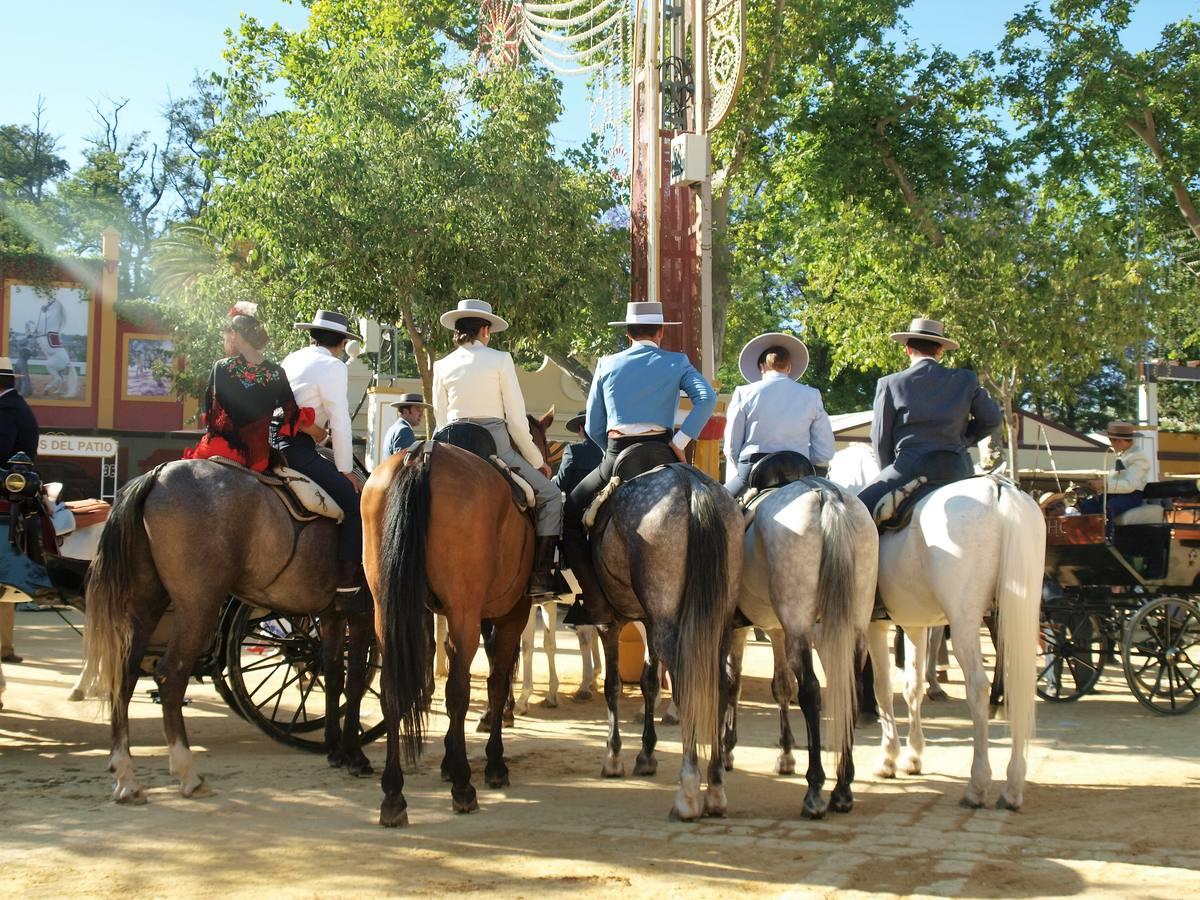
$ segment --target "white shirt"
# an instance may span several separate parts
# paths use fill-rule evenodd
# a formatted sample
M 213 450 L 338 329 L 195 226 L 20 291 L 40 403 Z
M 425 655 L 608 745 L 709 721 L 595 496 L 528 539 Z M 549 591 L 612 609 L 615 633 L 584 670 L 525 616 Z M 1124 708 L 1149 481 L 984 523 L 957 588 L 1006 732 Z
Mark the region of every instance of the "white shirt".
M 333 357 L 327 348 L 311 345 L 286 356 L 281 365 L 287 374 L 297 406 L 313 408 L 315 415 L 315 423 L 330 430 L 335 464 L 340 472 L 347 473 L 353 471 L 352 429 L 348 403 L 348 368 L 342 361 Z
M 528 423 L 525 404 L 511 355 L 476 342 L 461 346 L 442 359 L 435 362 L 433 369 L 432 402 L 437 423 L 441 427 L 461 419 L 491 418 L 505 421 L 513 444 L 518 453 L 536 469 L 544 464 L 542 455 L 533 442 Z

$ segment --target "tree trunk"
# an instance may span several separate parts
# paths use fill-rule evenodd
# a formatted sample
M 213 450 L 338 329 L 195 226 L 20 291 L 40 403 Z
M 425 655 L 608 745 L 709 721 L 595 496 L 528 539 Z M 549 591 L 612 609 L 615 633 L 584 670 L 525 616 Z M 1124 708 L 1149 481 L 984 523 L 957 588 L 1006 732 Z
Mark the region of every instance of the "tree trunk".
M 423 394 L 430 403 L 433 397 L 432 378 L 432 356 L 427 347 L 422 334 L 416 325 L 412 312 L 411 301 L 405 296 L 400 301 L 403 322 L 412 345 L 414 357 L 422 383 Z M 431 414 L 427 419 L 433 419 Z M 444 423 L 437 423 L 438 427 Z
M 1126 124 L 1150 150 L 1163 173 L 1169 177 L 1167 156 L 1158 136 L 1156 123 L 1152 111 L 1147 108 L 1144 113 L 1144 120 L 1140 123 L 1134 120 L 1127 120 Z M 1200 240 L 1200 215 L 1184 183 L 1177 178 L 1167 181 L 1189 229 L 1197 240 Z

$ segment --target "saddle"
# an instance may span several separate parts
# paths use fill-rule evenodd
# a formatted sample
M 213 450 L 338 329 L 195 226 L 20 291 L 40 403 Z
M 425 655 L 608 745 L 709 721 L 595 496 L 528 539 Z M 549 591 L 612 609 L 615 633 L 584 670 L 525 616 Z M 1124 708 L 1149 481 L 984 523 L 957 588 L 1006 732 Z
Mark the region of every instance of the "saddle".
M 433 436 L 432 442 L 448 444 L 470 452 L 491 464 L 501 475 L 509 486 L 515 504 L 522 513 L 535 508 L 536 500 L 532 486 L 504 461 L 498 456 L 495 440 L 485 427 L 469 422 L 454 422 L 438 430 Z
M 660 441 L 644 441 L 629 446 L 618 455 L 608 482 L 595 496 L 583 514 L 583 523 L 586 529 L 592 530 L 603 524 L 605 517 L 602 512 L 608 501 L 623 484 L 649 473 L 678 462 L 677 458 L 669 445 Z
M 815 469 L 806 456 L 794 451 L 776 451 L 762 456 L 754 462 L 748 481 L 747 489 L 736 498 L 742 509 L 745 529 L 749 529 L 755 518 L 757 506 L 773 491 L 786 485 L 815 478 Z M 818 489 L 820 482 L 809 482 L 808 490 Z
M 272 489 L 281 501 L 291 517 L 298 523 L 307 523 L 322 517 L 341 523 L 345 514 L 333 498 L 312 480 L 298 471 L 282 465 L 264 472 L 256 472 L 227 457 L 211 456 L 208 460 L 231 469 L 247 472 L 262 484 Z
M 917 465 L 918 471 L 913 478 L 880 499 L 872 513 L 874 519 L 880 531 L 902 531 L 911 521 L 913 511 L 919 502 L 939 488 L 963 479 L 962 457 L 954 451 L 931 451 L 920 458 Z

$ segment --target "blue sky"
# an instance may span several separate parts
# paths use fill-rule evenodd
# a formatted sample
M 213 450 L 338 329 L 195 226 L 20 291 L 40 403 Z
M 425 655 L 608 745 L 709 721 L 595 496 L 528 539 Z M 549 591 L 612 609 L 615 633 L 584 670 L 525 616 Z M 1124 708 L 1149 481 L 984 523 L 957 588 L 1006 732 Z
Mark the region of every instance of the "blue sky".
M 241 11 L 298 29 L 305 21 L 306 11 L 300 4 L 274 0 L 120 0 L 107 4 L 86 0 L 0 0 L 3 22 L 3 50 L 0 54 L 0 123 L 28 122 L 39 95 L 45 98 L 50 129 L 61 136 L 68 160 L 76 165 L 86 136 L 97 131 L 92 105 L 108 98 L 130 100 L 122 115 L 123 130 L 162 133 L 161 112 L 170 97 L 187 95 L 194 72 L 221 68 L 225 29 L 236 28 Z M 1005 21 L 1024 5 L 1022 0 L 915 0 L 906 15 L 911 25 L 910 37 L 924 44 L 940 44 L 956 52 L 993 48 L 1002 36 Z M 1130 34 L 1131 45 L 1153 45 L 1163 23 L 1200 13 L 1198 0 L 1142 0 Z M 557 131 L 560 144 L 577 144 L 589 121 L 582 83 L 571 79 L 566 89 L 567 112 Z

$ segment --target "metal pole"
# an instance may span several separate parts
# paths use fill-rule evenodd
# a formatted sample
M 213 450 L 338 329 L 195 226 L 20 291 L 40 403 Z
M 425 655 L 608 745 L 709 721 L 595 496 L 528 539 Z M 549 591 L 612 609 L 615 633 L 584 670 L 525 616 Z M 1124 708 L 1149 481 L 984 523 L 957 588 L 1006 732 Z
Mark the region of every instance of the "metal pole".
M 647 302 L 660 302 L 660 223 L 662 150 L 659 129 L 661 119 L 659 65 L 660 23 L 663 11 L 663 0 L 650 0 L 647 4 L 647 18 L 645 64 L 645 119 L 647 154 L 646 200 L 647 220 Z
M 712 246 L 712 175 L 711 144 L 708 132 L 708 103 L 706 78 L 707 46 L 705 30 L 705 18 L 706 0 L 694 0 L 693 29 L 694 73 L 694 128 L 702 138 L 705 161 L 705 175 L 699 189 L 698 238 L 700 259 L 701 367 L 701 372 L 710 383 L 715 379 L 715 358 L 713 310 Z

